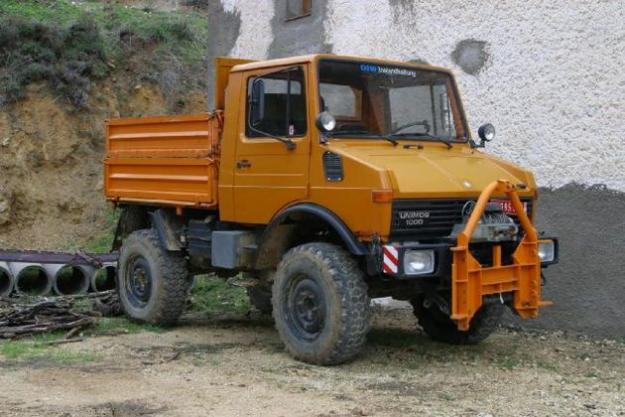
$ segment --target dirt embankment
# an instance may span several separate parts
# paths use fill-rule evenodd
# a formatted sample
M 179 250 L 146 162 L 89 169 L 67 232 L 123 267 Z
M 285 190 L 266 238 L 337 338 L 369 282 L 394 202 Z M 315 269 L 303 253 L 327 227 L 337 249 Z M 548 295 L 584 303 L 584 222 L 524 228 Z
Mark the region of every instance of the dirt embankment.
M 106 226 L 108 211 L 103 196 L 102 165 L 105 144 L 104 122 L 107 118 L 131 115 L 165 114 L 168 110 L 166 98 L 156 85 L 133 85 L 120 98 L 117 90 L 123 88 L 109 80 L 97 84 L 93 90 L 88 111 L 79 112 L 55 98 L 44 85 L 29 85 L 26 98 L 3 109 L 0 114 L 0 247 L 51 249 L 75 247 L 101 232 L 100 228 Z M 202 91 L 190 95 L 181 112 L 206 112 L 206 102 Z
M 0 3 L 0 248 L 45 249 L 73 249 L 102 234 L 105 227 L 110 228 L 112 215 L 103 197 L 102 164 L 105 148 L 104 123 L 107 118 L 198 112 L 207 111 L 206 91 L 207 73 L 207 23 L 204 12 L 192 2 L 156 2 L 148 9 L 137 7 L 129 8 L 121 2 L 71 2 L 64 0 L 50 2 L 8 0 Z M 166 5 L 172 3 L 178 4 L 170 12 Z M 182 9 L 178 3 L 191 5 Z

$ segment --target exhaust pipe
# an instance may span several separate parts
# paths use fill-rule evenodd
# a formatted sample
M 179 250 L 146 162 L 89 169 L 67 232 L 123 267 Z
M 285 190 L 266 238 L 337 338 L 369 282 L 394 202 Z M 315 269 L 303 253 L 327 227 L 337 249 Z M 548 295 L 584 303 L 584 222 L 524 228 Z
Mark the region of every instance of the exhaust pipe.
M 52 282 L 52 289 L 55 294 L 60 296 L 69 295 L 75 295 L 84 294 L 88 292 L 90 284 L 90 278 L 93 273 L 93 268 L 85 266 L 80 266 L 56 264 L 45 264 L 44 268 L 48 273 L 48 275 L 53 277 Z
M 116 275 L 117 271 L 115 266 L 111 265 L 105 265 L 99 269 L 92 275 L 91 282 L 91 287 L 92 291 L 97 292 L 112 290 L 116 288 Z
M 0 262 L 0 297 L 8 297 L 12 292 L 14 288 L 15 281 L 14 276 L 11 271 L 8 263 L 4 262 Z
M 25 263 L 12 263 L 11 265 L 13 273 L 15 277 L 15 290 L 20 294 L 35 296 L 42 296 L 50 293 L 52 286 L 52 280 L 50 276 L 46 271 L 41 264 Z

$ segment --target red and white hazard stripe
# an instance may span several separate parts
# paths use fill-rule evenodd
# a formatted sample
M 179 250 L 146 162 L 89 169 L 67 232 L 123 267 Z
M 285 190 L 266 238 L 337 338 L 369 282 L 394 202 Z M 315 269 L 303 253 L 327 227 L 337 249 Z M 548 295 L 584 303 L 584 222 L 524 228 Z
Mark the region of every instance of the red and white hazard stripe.
M 390 245 L 383 245 L 383 272 L 386 274 L 398 274 L 398 265 L 399 261 L 398 250 L 394 246 Z

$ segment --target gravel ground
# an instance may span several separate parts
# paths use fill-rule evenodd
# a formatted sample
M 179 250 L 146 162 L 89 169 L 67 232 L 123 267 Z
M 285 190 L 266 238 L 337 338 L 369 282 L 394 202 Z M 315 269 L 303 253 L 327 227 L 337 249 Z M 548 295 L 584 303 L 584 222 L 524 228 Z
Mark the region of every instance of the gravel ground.
M 384 309 L 378 306 L 372 331 L 364 353 L 353 363 L 335 367 L 316 367 L 297 362 L 285 354 L 270 320 L 255 315 L 223 318 L 206 322 L 188 318 L 181 327 L 161 333 L 147 332 L 87 338 L 84 342 L 49 348 L 44 355 L 27 359 L 1 357 L 0 362 L 0 416 L 119 417 L 157 416 L 326 416 L 401 416 L 416 415 L 441 416 L 625 416 L 625 341 L 591 339 L 561 334 L 531 333 L 502 329 L 481 345 L 473 347 L 454 347 L 432 342 L 418 330 L 410 311 L 403 309 Z

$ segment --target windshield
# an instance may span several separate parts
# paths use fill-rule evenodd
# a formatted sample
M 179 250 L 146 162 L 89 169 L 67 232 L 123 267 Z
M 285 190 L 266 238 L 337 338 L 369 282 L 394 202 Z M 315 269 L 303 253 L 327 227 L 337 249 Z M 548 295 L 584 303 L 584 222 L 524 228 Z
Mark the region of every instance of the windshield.
M 320 104 L 323 111 L 327 111 L 337 119 L 337 127 L 330 135 L 337 136 L 367 137 L 436 138 L 451 141 L 466 140 L 465 127 L 451 78 L 447 73 L 430 70 L 422 70 L 407 66 L 383 65 L 371 63 L 322 60 L 319 65 L 320 95 Z

